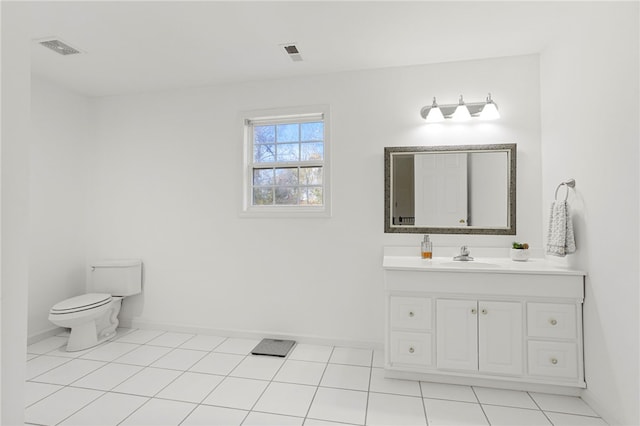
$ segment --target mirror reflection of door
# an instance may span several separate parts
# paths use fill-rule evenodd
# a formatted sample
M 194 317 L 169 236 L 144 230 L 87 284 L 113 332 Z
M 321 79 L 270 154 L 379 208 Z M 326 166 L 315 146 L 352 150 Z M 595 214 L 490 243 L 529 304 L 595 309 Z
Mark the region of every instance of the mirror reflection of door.
M 414 225 L 414 158 L 414 154 L 398 155 L 394 156 L 393 175 L 392 181 L 393 185 L 394 202 L 393 209 L 394 213 L 393 215 L 394 225 Z
M 415 213 L 415 225 L 420 226 L 451 227 L 468 226 L 467 163 L 468 153 L 439 153 L 435 154 L 415 154 L 414 159 Z

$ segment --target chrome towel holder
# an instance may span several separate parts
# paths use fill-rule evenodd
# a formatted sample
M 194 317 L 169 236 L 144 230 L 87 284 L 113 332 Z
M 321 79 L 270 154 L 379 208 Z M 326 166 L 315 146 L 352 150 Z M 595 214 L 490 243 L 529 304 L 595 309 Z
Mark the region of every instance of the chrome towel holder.
M 562 186 L 567 186 L 566 191 L 564 199 L 564 201 L 566 201 L 568 197 L 569 189 L 567 188 L 575 188 L 576 183 L 575 179 L 572 178 L 567 180 L 560 183 L 557 187 L 555 191 L 554 199 L 557 201 L 557 197 L 558 191 Z

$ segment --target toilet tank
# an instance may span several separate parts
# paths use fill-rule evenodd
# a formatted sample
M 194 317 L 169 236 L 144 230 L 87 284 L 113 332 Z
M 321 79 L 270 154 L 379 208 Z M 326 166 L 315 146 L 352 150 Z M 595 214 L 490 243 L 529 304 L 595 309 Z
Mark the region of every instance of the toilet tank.
M 107 293 L 113 296 L 129 296 L 141 293 L 142 289 L 142 261 L 139 259 L 123 259 L 119 260 L 102 260 L 89 263 L 89 291 L 95 293 Z

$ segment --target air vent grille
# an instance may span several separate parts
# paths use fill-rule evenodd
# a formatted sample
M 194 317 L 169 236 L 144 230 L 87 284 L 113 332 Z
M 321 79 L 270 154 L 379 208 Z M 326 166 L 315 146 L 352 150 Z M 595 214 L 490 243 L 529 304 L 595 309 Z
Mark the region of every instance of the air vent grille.
M 50 39 L 48 40 L 39 41 L 40 44 L 62 55 L 70 55 L 77 54 L 81 53 L 81 51 L 57 39 Z
M 282 46 L 288 55 L 291 60 L 296 62 L 301 61 L 303 60 L 299 50 L 297 46 L 293 43 L 287 43 L 279 45 Z

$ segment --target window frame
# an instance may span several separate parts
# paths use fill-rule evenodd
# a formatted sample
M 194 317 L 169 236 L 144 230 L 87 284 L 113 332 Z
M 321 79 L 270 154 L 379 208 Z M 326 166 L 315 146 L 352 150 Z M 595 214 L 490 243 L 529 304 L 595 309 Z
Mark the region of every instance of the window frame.
M 243 135 L 242 202 L 240 217 L 285 217 L 296 218 L 331 217 L 330 128 L 329 105 L 324 105 L 308 106 L 244 111 L 241 115 Z M 322 120 L 324 129 L 323 146 L 323 160 L 318 160 L 258 163 L 254 163 L 253 156 L 253 125 L 314 122 Z M 322 206 L 302 205 L 252 205 L 253 171 L 256 164 L 280 168 L 294 167 L 301 168 L 309 166 L 322 168 L 322 184 L 323 202 Z

